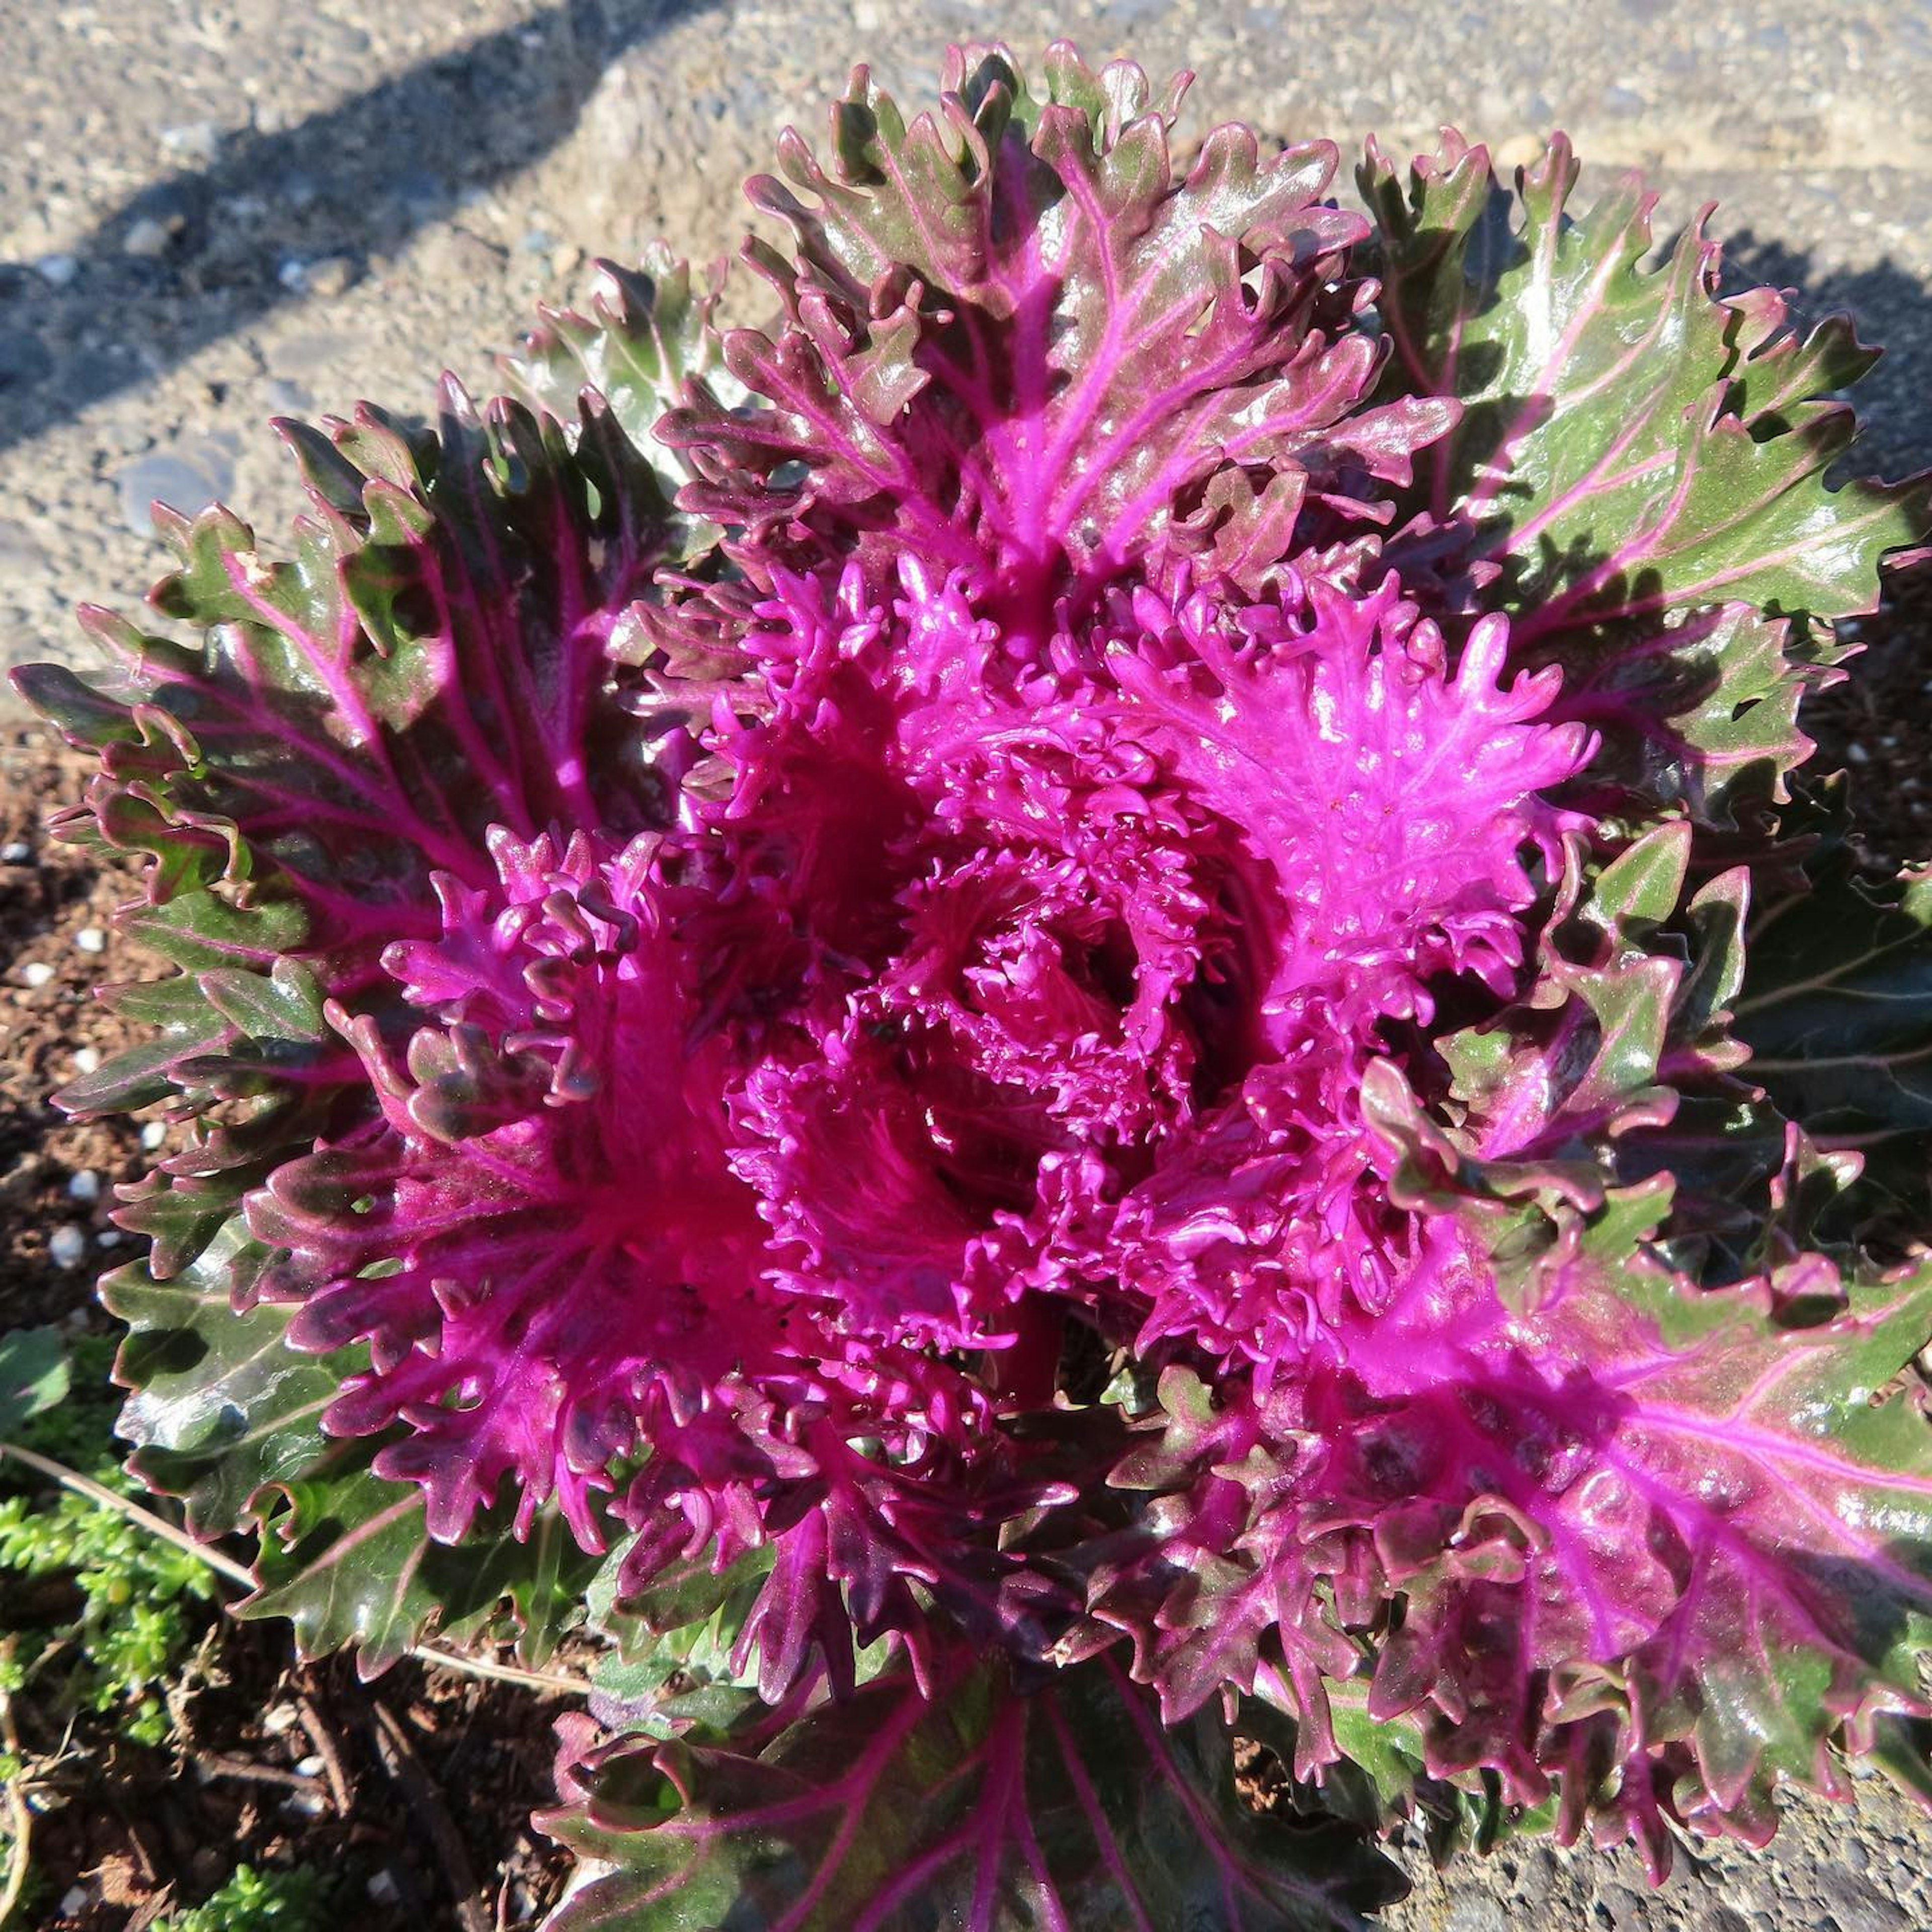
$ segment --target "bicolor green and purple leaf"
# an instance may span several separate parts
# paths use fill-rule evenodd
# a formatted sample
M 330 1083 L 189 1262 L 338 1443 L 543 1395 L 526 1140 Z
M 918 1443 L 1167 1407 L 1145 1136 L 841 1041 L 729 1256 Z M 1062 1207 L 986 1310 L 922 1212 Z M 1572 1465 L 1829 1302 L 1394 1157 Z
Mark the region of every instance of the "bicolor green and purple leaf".
M 580 1892 L 556 1921 L 559 1932 L 688 1932 L 727 1923 L 751 1932 L 903 1932 L 940 1924 L 968 1932 L 1073 1932 L 1104 1925 L 1151 1932 L 1184 1924 L 1208 1932 L 1340 1932 L 1402 1891 L 1401 1882 L 1348 1826 L 1257 1816 L 1235 1800 L 1231 1747 L 1220 1725 L 1210 1719 L 1165 1729 L 1149 1700 L 1106 1659 L 1062 1672 L 1030 1692 L 1016 1688 L 998 1662 L 954 1660 L 926 1698 L 902 1672 L 873 1679 L 842 1704 L 779 1713 L 736 1745 L 617 1741 L 569 1770 L 566 1793 L 576 1804 L 543 1819 L 546 1830 L 613 1868 Z
M 1414 452 L 1448 428 L 1454 406 L 1428 398 L 1363 406 L 1382 353 L 1334 284 L 1362 224 L 1324 202 L 1336 152 L 1321 142 L 1264 158 L 1250 130 L 1217 128 L 1183 176 L 1169 146 L 1180 88 L 1159 99 L 1138 68 L 1118 62 L 1096 75 L 1064 44 L 1048 51 L 1039 95 L 1001 50 L 968 47 L 950 56 L 939 114 L 907 121 L 862 68 L 832 116 L 832 158 L 822 165 L 795 134 L 781 141 L 779 161 L 793 187 L 761 177 L 752 198 L 793 230 L 795 263 L 754 244 L 752 260 L 776 286 L 786 314 L 776 334 L 734 331 L 724 340 L 724 365 L 769 406 L 736 412 L 704 396 L 662 428 L 705 480 L 682 494 L 687 506 L 745 530 L 734 551 L 755 573 L 770 560 L 811 565 L 854 556 L 875 574 L 908 545 L 933 569 L 968 571 L 997 601 L 1008 629 L 1040 634 L 1061 596 L 1084 600 L 1164 548 L 1257 590 L 1279 564 L 1311 495 L 1372 523 L 1369 479 L 1406 482 Z

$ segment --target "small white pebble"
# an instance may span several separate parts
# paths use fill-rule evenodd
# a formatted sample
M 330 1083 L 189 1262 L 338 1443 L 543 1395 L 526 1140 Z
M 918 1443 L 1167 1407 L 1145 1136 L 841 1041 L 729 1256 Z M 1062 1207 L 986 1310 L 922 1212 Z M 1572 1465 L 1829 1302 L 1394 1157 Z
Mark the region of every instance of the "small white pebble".
M 297 1762 L 293 1768 L 296 1774 L 307 1778 L 314 1778 L 321 1775 L 324 1769 L 324 1761 L 320 1754 L 311 1754 Z
M 104 1249 L 118 1246 L 124 1238 L 121 1231 L 111 1228 L 98 1231 L 94 1237 L 97 1244 Z
M 87 1241 L 85 1231 L 74 1224 L 64 1224 L 55 1230 L 50 1240 L 50 1253 L 56 1265 L 68 1270 L 79 1266 L 86 1258 Z
M 154 1120 L 144 1124 L 140 1130 L 140 1144 L 143 1149 L 150 1151 L 159 1149 L 165 1142 L 168 1132 L 166 1122 Z
M 77 1918 L 86 1910 L 91 1901 L 91 1895 L 88 1887 L 77 1883 L 63 1895 L 60 1903 L 60 1915 L 64 1918 Z
M 327 1800 L 321 1792 L 304 1790 L 291 1793 L 280 1808 L 284 1814 L 311 1819 L 319 1816 L 326 1807 Z
M 70 1062 L 78 1074 L 90 1074 L 98 1069 L 101 1063 L 101 1056 L 98 1050 L 88 1046 L 76 1049 Z
M 27 962 L 21 968 L 20 976 L 23 983 L 29 988 L 38 988 L 48 983 L 55 976 L 55 969 L 50 963 L 40 961 Z
M 87 954 L 100 954 L 106 950 L 106 936 L 104 929 L 98 926 L 89 926 L 81 928 L 74 934 L 74 944 L 80 950 Z
M 13 841 L 0 846 L 0 863 L 9 865 L 23 865 L 30 862 L 33 856 L 32 847 L 25 842 Z
M 102 1192 L 101 1179 L 98 1172 L 91 1168 L 85 1168 L 74 1174 L 68 1183 L 67 1192 L 70 1198 L 80 1203 L 91 1204 L 98 1201 Z
M 388 1869 L 385 1868 L 378 1871 L 367 1881 L 366 1890 L 371 1900 L 380 1905 L 390 1906 L 397 1904 L 400 1898 L 400 1888 L 394 1875 Z
M 1846 746 L 1846 755 L 1850 762 L 1857 765 L 1864 766 L 1870 763 L 1870 754 L 1861 743 L 1852 742 Z
M 89 1324 L 89 1313 L 88 1309 L 84 1306 L 70 1310 L 64 1319 L 64 1325 L 70 1331 L 76 1333 L 84 1332 Z
M 292 1729 L 298 1721 L 298 1713 L 294 1706 L 286 1704 L 280 1704 L 271 1707 L 265 1714 L 262 1720 L 263 1730 L 272 1736 L 280 1736 Z

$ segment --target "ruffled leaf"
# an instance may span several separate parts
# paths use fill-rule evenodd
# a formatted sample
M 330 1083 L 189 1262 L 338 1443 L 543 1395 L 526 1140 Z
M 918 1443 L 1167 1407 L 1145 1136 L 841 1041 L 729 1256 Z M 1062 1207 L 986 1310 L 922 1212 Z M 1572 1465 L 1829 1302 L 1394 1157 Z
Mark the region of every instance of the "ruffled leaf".
M 690 269 L 658 244 L 636 271 L 604 260 L 597 262 L 589 314 L 542 307 L 540 325 L 523 336 L 514 353 L 500 358 L 500 367 L 512 392 L 570 429 L 577 424 L 585 392 L 608 408 L 635 449 L 663 461 L 653 432 L 659 418 L 682 400 L 685 383 L 704 376 L 716 358 L 717 338 L 710 319 L 718 296 L 716 275 L 708 288 L 694 290 Z
M 724 364 L 769 409 L 732 413 L 705 396 L 662 427 L 704 480 L 682 494 L 686 506 L 746 530 L 734 553 L 761 579 L 772 561 L 807 564 L 855 556 L 876 576 L 909 547 L 936 569 L 967 569 L 992 593 L 1008 628 L 1040 638 L 1061 595 L 1083 597 L 1160 545 L 1214 552 L 1256 588 L 1285 553 L 1300 507 L 1312 492 L 1370 518 L 1352 478 L 1407 479 L 1412 452 L 1448 426 L 1452 406 L 1429 398 L 1362 408 L 1380 352 L 1352 323 L 1342 251 L 1361 233 L 1359 220 L 1323 204 L 1336 157 L 1325 142 L 1263 158 L 1250 130 L 1216 128 L 1184 178 L 1173 170 L 1169 140 L 1180 88 L 1159 100 L 1140 70 L 1122 62 L 1095 75 L 1064 43 L 1048 50 L 1038 94 L 1003 50 L 966 47 L 949 56 L 940 113 L 908 122 L 862 68 L 834 112 L 829 165 L 788 134 L 779 153 L 790 188 L 760 178 L 753 198 L 793 230 L 796 265 L 758 246 L 751 254 L 786 305 L 778 332 L 728 335 Z
M 1874 359 L 1836 320 L 1802 342 L 1789 332 L 1782 303 L 1768 290 L 1728 302 L 1717 296 L 1718 247 L 1694 224 L 1660 268 L 1645 270 L 1655 197 L 1633 178 L 1612 189 L 1580 219 L 1566 212 L 1579 168 L 1562 136 L 1509 195 L 1496 191 L 1486 152 L 1450 136 L 1437 156 L 1418 158 L 1403 186 L 1390 162 L 1372 146 L 1360 182 L 1378 219 L 1382 314 L 1396 348 L 1388 381 L 1400 394 L 1454 398 L 1463 404 L 1458 427 L 1430 454 L 1427 506 L 1436 523 L 1472 525 L 1463 562 L 1496 569 L 1524 644 L 1570 638 L 1609 622 L 1736 601 L 1771 612 L 1834 618 L 1875 608 L 1878 558 L 1918 542 L 1932 524 L 1932 483 L 1826 484 L 1826 473 L 1850 442 L 1853 418 L 1832 393 L 1856 380 Z
M 353 1352 L 303 1358 L 288 1348 L 287 1310 L 260 1306 L 238 1313 L 230 1298 L 260 1275 L 270 1252 L 250 1237 L 227 1188 L 214 1187 L 201 1200 L 193 1189 L 155 1190 L 136 1205 L 136 1223 L 154 1237 L 150 1255 L 104 1280 L 101 1298 L 108 1310 L 130 1325 L 116 1373 L 133 1390 L 117 1426 L 136 1446 L 130 1466 L 155 1487 L 184 1499 L 189 1528 L 204 1538 L 226 1534 L 244 1524 L 251 1501 L 265 1485 L 298 1476 L 325 1453 L 321 1416 L 356 1363 Z
M 1707 823 L 1728 828 L 1748 802 L 1783 801 L 1786 776 L 1811 749 L 1796 722 L 1801 697 L 1829 682 L 1837 650 L 1815 635 L 1818 622 L 1876 608 L 1878 560 L 1932 532 L 1932 481 L 1826 482 L 1853 436 L 1852 415 L 1837 395 L 1875 360 L 1839 318 L 1799 340 L 1772 290 L 1720 299 L 1718 245 L 1694 223 L 1661 267 L 1646 268 L 1654 197 L 1633 176 L 1579 218 L 1566 212 L 1578 167 L 1562 136 L 1510 194 L 1496 188 L 1486 152 L 1452 136 L 1401 178 L 1372 142 L 1358 179 L 1376 218 L 1382 314 L 1394 346 L 1384 393 L 1458 400 L 1458 424 L 1430 452 L 1412 503 L 1420 517 L 1390 548 L 1414 588 L 1435 577 L 1449 602 L 1511 614 L 1517 650 L 1530 664 L 1564 665 L 1567 712 L 1598 729 L 1603 752 L 1592 774 L 1598 808 L 1628 814 L 1688 808 Z

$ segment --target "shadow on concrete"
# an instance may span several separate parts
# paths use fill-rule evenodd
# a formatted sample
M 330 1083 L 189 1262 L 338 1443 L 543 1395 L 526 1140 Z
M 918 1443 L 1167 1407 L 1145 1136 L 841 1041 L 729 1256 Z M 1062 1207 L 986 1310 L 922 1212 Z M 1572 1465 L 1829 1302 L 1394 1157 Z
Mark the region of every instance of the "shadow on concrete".
M 0 263 L 0 450 L 33 438 L 106 397 L 152 378 L 212 343 L 250 325 L 301 291 L 304 265 L 328 260 L 338 280 L 352 280 L 420 228 L 454 212 L 464 192 L 483 188 L 538 160 L 567 134 L 610 61 L 714 0 L 565 0 L 514 28 L 491 34 L 380 82 L 338 106 L 274 133 L 244 132 L 222 140 L 205 164 L 160 178 L 127 200 L 74 251 L 69 279 L 57 287 L 30 263 Z
M 1852 393 L 1864 430 L 1847 466 L 1852 472 L 1898 476 L 1932 468 L 1932 413 L 1924 400 L 1932 394 L 1932 289 L 1912 272 L 1888 260 L 1862 269 L 1820 268 L 1810 254 L 1745 230 L 1726 239 L 1724 283 L 1727 292 L 1762 284 L 1792 291 L 1794 319 L 1805 326 L 1841 310 L 1852 316 L 1862 339 L 1883 348 L 1881 360 Z

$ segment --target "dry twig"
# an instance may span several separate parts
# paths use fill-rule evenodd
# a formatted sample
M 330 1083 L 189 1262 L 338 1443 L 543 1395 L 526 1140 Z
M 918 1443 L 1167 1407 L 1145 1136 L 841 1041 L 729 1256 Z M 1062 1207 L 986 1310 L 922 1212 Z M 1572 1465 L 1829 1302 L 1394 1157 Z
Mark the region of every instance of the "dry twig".
M 338 1816 L 346 1819 L 351 1808 L 351 1797 L 338 1744 L 333 1732 L 313 1702 L 305 1696 L 298 1696 L 295 1704 L 299 1724 L 322 1761 L 332 1799 Z
M 0 1928 L 10 1922 L 22 1894 L 30 1865 L 32 1814 L 20 1788 L 23 1772 L 20 1766 L 20 1742 L 12 1710 L 11 1700 L 4 1691 L 0 1691 L 0 1736 L 15 1767 L 4 1783 L 9 1822 L 9 1840 L 4 1891 L 0 1891 Z
M 462 1932 L 491 1932 L 490 1923 L 465 1846 L 434 1784 L 418 1758 L 404 1726 L 385 1703 L 375 1700 L 370 1708 L 379 1754 L 430 1838 L 452 1892 Z

